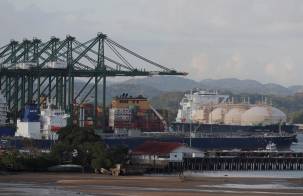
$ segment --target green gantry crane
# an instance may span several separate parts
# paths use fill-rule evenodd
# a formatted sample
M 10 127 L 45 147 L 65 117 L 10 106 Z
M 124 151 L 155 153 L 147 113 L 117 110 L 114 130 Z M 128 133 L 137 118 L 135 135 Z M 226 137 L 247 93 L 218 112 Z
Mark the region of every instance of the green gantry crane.
M 94 91 L 94 126 L 96 126 L 96 122 L 98 99 L 98 85 L 102 79 L 103 91 L 103 101 L 102 105 L 104 114 L 106 107 L 105 101 L 106 95 L 106 77 L 168 75 L 186 75 L 186 73 L 177 71 L 166 67 L 148 59 L 132 51 L 112 40 L 102 33 L 98 33 L 94 38 L 82 43 L 78 41 L 73 37 L 69 35 L 63 40 L 52 36 L 47 42 L 43 42 L 39 39 L 35 38 L 31 40 L 26 39 L 21 42 L 11 40 L 9 44 L 0 48 L 0 91 L 6 98 L 8 108 L 12 115 L 12 119 L 16 122 L 19 111 L 27 104 L 35 100 L 39 105 L 41 95 L 46 95 L 50 98 L 56 100 L 56 105 L 62 108 L 71 115 L 70 120 L 73 119 L 73 105 L 76 100 L 81 99 L 81 103 L 85 102 L 88 96 Z M 75 78 L 86 78 L 83 86 L 76 93 L 74 86 Z M 105 126 L 105 118 L 103 118 L 103 126 Z

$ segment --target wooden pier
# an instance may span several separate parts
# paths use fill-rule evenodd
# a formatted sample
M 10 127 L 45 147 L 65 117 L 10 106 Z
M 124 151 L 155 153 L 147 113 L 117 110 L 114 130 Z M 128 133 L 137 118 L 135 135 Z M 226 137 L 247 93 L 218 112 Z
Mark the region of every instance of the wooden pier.
M 179 172 L 187 170 L 196 171 L 255 171 L 260 171 L 277 170 L 281 171 L 286 170 L 299 170 L 303 171 L 303 153 L 285 152 L 229 152 L 220 151 L 216 152 L 208 152 L 205 157 L 201 158 L 184 158 L 182 162 L 170 162 L 167 166 L 167 172 Z

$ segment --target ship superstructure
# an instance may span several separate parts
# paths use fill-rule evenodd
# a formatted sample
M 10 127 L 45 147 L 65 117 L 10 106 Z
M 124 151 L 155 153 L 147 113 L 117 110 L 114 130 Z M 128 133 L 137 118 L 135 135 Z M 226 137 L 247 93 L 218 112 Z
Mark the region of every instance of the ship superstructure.
M 40 109 L 36 103 L 31 103 L 29 104 L 28 104 L 22 109 L 20 118 L 18 119 L 17 120 L 17 130 L 15 135 L 18 136 L 26 138 L 39 139 L 41 139 L 40 124 Z
M 48 102 L 46 106 L 46 108 L 41 109 L 40 122 L 41 127 L 40 125 L 41 130 L 42 138 L 46 139 L 57 140 L 58 138 L 57 132 L 63 127 L 66 127 L 67 125 L 67 118 L 70 116 L 66 114 L 65 111 L 60 108 L 55 107 L 51 102 Z
M 216 91 L 194 91 L 196 92 L 191 91 L 191 93 L 185 94 L 183 99 L 181 100 L 180 105 L 176 119 L 176 122 L 188 123 L 192 121 L 197 120 L 205 123 L 209 121 L 209 117 L 207 114 L 211 109 L 212 108 L 216 105 L 225 103 L 229 97 L 228 95 L 221 95 Z

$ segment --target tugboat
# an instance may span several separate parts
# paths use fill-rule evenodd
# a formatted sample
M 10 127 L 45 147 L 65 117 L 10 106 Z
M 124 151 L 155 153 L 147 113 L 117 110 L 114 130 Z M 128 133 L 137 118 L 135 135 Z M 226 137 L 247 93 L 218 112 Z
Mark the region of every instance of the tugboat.
M 277 148 L 276 144 L 275 144 L 271 142 L 266 146 L 265 150 L 271 152 L 277 152 Z

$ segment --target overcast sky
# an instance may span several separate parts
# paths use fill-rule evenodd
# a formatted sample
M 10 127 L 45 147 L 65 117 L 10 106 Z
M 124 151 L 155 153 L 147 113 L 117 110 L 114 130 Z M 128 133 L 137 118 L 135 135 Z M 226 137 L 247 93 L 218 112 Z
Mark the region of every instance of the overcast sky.
M 160 63 L 179 70 L 189 72 L 189 77 L 195 80 L 225 78 L 254 79 L 264 83 L 273 82 L 285 85 L 303 84 L 303 0 L 297 0 L 150 0 L 63 0 L 0 0 L 0 45 L 4 45 L 11 39 L 18 39 L 37 37 L 46 39 L 53 35 L 64 39 L 66 34 L 70 34 L 84 41 L 93 37 L 99 32 L 105 33 L 114 40 L 129 48 L 134 50 L 147 57 Z

